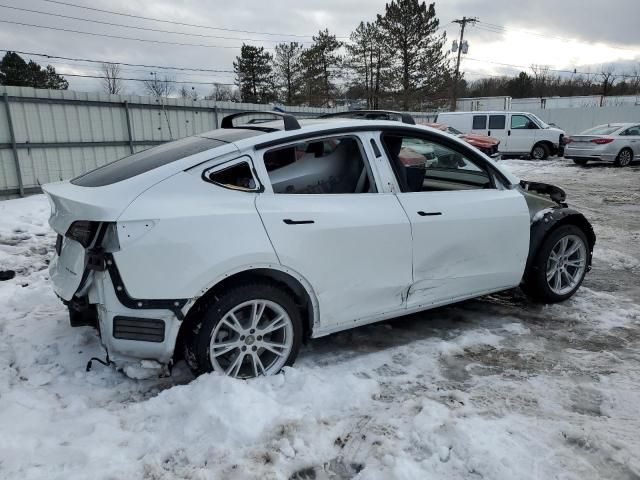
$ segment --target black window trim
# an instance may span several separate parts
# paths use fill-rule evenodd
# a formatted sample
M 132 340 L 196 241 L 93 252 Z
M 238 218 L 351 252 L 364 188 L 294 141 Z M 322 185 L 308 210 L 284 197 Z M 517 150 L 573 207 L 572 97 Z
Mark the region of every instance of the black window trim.
M 275 149 L 286 148 L 304 142 L 321 141 L 343 137 L 350 137 L 355 139 L 361 154 L 368 175 L 373 184 L 375 191 L 370 193 L 379 193 L 381 192 L 373 170 L 373 163 L 367 154 L 363 143 L 363 139 L 355 132 L 370 132 L 372 127 L 356 128 L 351 128 L 343 127 L 341 128 L 327 130 L 320 132 L 310 132 L 307 134 L 300 134 L 270 142 L 266 142 L 254 146 L 254 150 L 259 151 L 263 150 L 259 156 L 263 163 L 265 154 Z M 269 177 L 269 182 L 272 188 L 272 193 L 282 196 L 282 193 L 273 192 L 273 186 Z M 263 145 L 267 145 L 263 148 L 257 148 Z M 362 192 L 366 194 L 371 192 Z M 336 194 L 327 194 L 331 196 Z M 304 195 L 302 194 L 293 194 L 296 195 Z M 308 194 L 311 195 L 319 195 L 317 194 Z
M 234 158 L 207 168 L 202 172 L 201 177 L 204 181 L 229 190 L 238 191 L 248 193 L 260 193 L 264 192 L 265 188 L 258 175 L 252 159 L 249 155 L 246 154 L 239 157 Z M 229 169 L 240 163 L 247 163 L 249 167 L 257 187 L 253 189 L 248 189 L 240 187 L 225 185 L 210 179 L 209 174 Z

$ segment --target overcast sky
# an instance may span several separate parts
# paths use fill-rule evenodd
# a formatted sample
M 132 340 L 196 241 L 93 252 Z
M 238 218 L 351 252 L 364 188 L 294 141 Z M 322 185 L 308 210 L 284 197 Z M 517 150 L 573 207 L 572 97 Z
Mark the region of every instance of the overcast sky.
M 0 20 L 111 35 L 174 42 L 209 45 L 226 48 L 169 45 L 102 37 L 5 23 L 0 23 L 0 48 L 68 57 L 135 63 L 224 70 L 231 70 L 233 61 L 243 41 L 271 48 L 280 41 L 310 42 L 313 34 L 324 27 L 340 37 L 347 37 L 360 21 L 370 21 L 384 11 L 384 0 L 95 0 L 60 0 L 67 3 L 130 14 L 234 30 L 274 33 L 269 35 L 180 26 L 88 10 L 41 0 L 0 0 Z M 447 36 L 447 46 L 459 35 L 459 26 L 450 22 L 465 15 L 478 17 L 484 23 L 468 28 L 466 36 L 470 49 L 463 63 L 466 78 L 470 80 L 489 75 L 518 73 L 519 68 L 503 66 L 496 63 L 527 66 L 534 64 L 548 65 L 552 68 L 596 72 L 604 66 L 612 66 L 620 73 L 640 69 L 640 0 L 446 0 L 436 2 L 436 13 Z M 93 64 L 31 57 L 40 63 L 52 63 L 59 72 L 94 76 L 99 70 Z M 178 81 L 233 83 L 233 73 L 182 73 L 173 71 L 168 73 Z M 10 9 L 6 6 L 133 26 L 203 35 L 190 36 L 133 29 Z M 100 88 L 98 79 L 68 77 L 72 89 L 94 91 Z M 150 69 L 139 67 L 125 67 L 123 75 L 133 78 L 150 78 Z M 140 82 L 127 82 L 127 93 L 138 93 L 142 91 Z M 207 93 L 208 85 L 196 85 L 201 93 Z

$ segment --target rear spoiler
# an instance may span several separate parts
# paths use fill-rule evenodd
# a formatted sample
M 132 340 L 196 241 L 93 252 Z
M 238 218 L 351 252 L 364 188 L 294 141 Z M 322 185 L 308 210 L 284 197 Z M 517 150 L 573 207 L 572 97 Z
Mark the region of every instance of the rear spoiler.
M 523 189 L 527 191 L 531 191 L 536 193 L 544 195 L 548 195 L 553 201 L 561 205 L 565 202 L 566 198 L 566 194 L 564 190 L 556 186 L 544 183 L 538 182 L 531 182 L 522 180 L 520 184 Z

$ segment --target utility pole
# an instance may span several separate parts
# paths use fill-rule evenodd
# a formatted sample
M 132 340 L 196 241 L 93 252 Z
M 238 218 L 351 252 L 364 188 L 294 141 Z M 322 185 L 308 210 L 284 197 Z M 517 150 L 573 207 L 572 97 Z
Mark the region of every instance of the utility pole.
M 456 111 L 459 79 L 460 75 L 460 67 L 461 55 L 464 49 L 466 54 L 467 47 L 464 43 L 464 33 L 467 23 L 475 24 L 479 20 L 475 17 L 467 18 L 466 16 L 461 19 L 457 19 L 451 22 L 461 24 L 460 39 L 456 49 L 456 42 L 454 41 L 453 51 L 457 51 L 457 58 L 456 65 L 453 88 L 452 89 L 451 110 Z

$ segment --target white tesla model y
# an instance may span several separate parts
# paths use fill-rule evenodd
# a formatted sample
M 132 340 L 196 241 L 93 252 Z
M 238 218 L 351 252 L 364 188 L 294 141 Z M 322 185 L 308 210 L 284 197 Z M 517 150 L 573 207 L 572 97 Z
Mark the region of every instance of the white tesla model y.
M 121 368 L 150 360 L 165 368 L 183 357 L 196 374 L 215 371 L 242 378 L 272 374 L 293 363 L 302 340 L 519 286 L 532 297 L 545 302 L 563 301 L 575 293 L 590 267 L 595 236 L 587 219 L 564 203 L 564 191 L 554 186 L 522 181 L 462 140 L 441 131 L 418 125 L 406 114 L 376 111 L 340 114 L 303 122 L 285 114 L 257 112 L 225 116 L 222 128 L 144 150 L 70 180 L 43 186 L 52 206 L 50 225 L 59 234 L 50 270 L 55 293 L 69 306 L 71 324 L 97 326 L 109 360 Z

